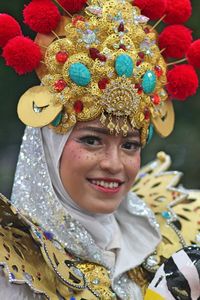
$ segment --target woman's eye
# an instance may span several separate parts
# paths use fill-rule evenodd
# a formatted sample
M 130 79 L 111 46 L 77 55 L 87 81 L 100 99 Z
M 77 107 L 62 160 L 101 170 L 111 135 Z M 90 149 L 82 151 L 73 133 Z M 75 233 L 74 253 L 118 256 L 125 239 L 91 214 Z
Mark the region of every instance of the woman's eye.
M 86 137 L 80 138 L 81 143 L 83 143 L 88 145 L 95 146 L 100 144 L 100 139 L 97 137 L 90 136 Z
M 123 148 L 127 150 L 135 150 L 135 151 L 140 149 L 141 148 L 141 144 L 140 143 L 135 141 L 136 142 L 127 142 L 122 145 L 122 149 Z

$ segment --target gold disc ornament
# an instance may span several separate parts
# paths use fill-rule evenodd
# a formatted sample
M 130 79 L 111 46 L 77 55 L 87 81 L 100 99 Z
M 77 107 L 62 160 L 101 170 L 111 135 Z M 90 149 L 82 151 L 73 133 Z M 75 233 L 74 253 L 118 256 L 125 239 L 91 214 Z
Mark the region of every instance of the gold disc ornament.
M 33 127 L 42 127 L 48 125 L 55 120 L 55 119 L 62 110 L 62 104 L 56 104 L 53 102 L 54 96 L 53 94 L 49 92 L 48 88 L 43 86 L 36 86 L 31 88 L 23 94 L 19 101 L 17 110 L 20 120 L 27 125 Z
M 152 118 L 152 122 L 156 131 L 157 131 L 160 136 L 164 138 L 170 135 L 173 130 L 175 121 L 175 115 L 173 106 L 172 101 L 169 100 L 164 102 L 163 103 L 160 113 L 161 111 L 161 116 L 157 116 L 156 118 Z

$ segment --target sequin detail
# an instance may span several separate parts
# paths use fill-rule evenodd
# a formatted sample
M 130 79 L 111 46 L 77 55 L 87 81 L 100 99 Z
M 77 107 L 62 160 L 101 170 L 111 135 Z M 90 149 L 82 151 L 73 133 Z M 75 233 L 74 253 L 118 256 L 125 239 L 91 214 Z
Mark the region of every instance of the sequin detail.
M 156 219 L 154 213 L 150 210 L 152 209 L 148 208 L 144 202 L 138 198 L 135 198 L 133 202 L 133 200 L 131 197 L 128 201 L 128 206 L 129 212 L 133 214 L 134 215 L 146 217 L 149 221 L 150 225 L 155 228 L 155 229 L 158 233 L 160 232 L 159 229 L 160 227 Z
M 45 231 L 52 232 L 58 241 L 72 253 L 79 257 L 98 263 L 102 263 L 102 254 L 95 244 L 92 238 L 80 223 L 72 218 L 66 211 L 56 196 L 52 187 L 45 159 L 44 152 L 41 142 L 41 135 L 40 130 L 27 127 L 24 136 L 18 163 L 12 197 L 12 201 L 13 205 L 23 212 L 27 216 L 29 216 L 32 220 L 36 220 Z M 103 264 L 108 267 L 106 263 Z
M 138 300 L 143 298 L 141 292 L 140 288 L 131 280 L 127 274 L 125 274 L 121 276 L 115 281 L 113 289 L 115 292 L 120 298 L 121 299 L 125 300 L 136 299 Z M 131 299 L 130 297 L 131 294 Z

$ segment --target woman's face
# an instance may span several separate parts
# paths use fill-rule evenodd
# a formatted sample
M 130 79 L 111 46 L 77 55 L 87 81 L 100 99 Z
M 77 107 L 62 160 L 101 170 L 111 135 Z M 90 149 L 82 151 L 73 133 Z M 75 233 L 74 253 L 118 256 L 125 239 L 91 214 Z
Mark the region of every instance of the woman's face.
M 64 187 L 76 204 L 81 208 L 90 213 L 100 213 L 104 214 L 111 213 L 117 209 L 126 194 L 130 189 L 139 170 L 140 166 L 140 152 L 141 148 L 140 141 L 140 135 L 138 130 L 130 130 L 126 137 L 120 134 L 116 136 L 109 133 L 109 130 L 102 126 L 99 120 L 78 123 L 73 130 L 64 148 L 60 163 L 60 175 Z

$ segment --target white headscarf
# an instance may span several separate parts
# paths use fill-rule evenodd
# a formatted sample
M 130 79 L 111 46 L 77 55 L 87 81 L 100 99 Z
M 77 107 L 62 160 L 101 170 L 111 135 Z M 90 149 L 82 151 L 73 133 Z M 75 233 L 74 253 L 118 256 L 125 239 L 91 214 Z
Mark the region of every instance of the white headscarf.
M 65 145 L 70 135 L 72 130 L 64 135 L 57 134 L 52 130 L 45 126 L 42 130 L 43 144 L 48 168 L 53 187 L 58 198 L 70 214 L 83 225 L 92 236 L 97 244 L 104 250 L 106 249 L 115 236 L 118 229 L 114 214 L 109 214 L 105 215 L 101 214 L 92 214 L 86 211 L 82 211 L 80 207 L 72 200 L 70 196 L 65 189 L 62 183 L 59 170 L 60 166 L 60 159 Z
M 64 188 L 60 178 L 59 169 L 59 162 L 65 145 L 70 134 L 62 135 L 57 134 L 47 127 L 40 129 L 27 127 L 23 138 L 14 182 L 13 191 L 11 199 L 13 204 L 24 214 L 39 224 L 44 230 L 52 232 L 55 240 L 62 244 L 71 253 L 87 261 L 95 262 L 103 265 L 111 269 L 113 275 L 112 278 L 113 289 L 121 299 L 127 299 L 126 292 L 133 299 L 142 300 L 140 289 L 127 277 L 126 272 L 140 265 L 153 252 L 160 241 L 160 236 L 157 223 L 152 212 L 143 201 L 131 192 L 128 193 L 115 213 L 106 215 L 87 213 L 77 206 Z
M 137 265 L 137 258 L 129 258 L 133 255 L 134 249 L 138 248 L 136 252 L 141 253 L 145 256 L 144 253 L 148 251 L 149 246 L 153 245 L 155 242 L 152 232 L 152 228 L 147 225 L 147 220 L 143 218 L 134 218 L 137 222 L 133 222 L 133 216 L 129 213 L 127 213 L 129 203 L 128 199 L 135 197 L 134 193 L 129 193 L 122 202 L 117 212 L 110 214 L 97 214 L 87 213 L 80 208 L 71 198 L 65 189 L 61 181 L 59 169 L 60 165 L 60 159 L 65 145 L 71 133 L 71 131 L 64 135 L 57 134 L 52 130 L 45 126 L 42 130 L 43 144 L 47 163 L 52 183 L 57 196 L 69 213 L 85 227 L 87 231 L 91 234 L 98 246 L 105 250 L 105 256 L 110 254 L 106 251 L 118 249 L 118 254 L 116 260 L 115 272 L 118 276 L 125 267 L 128 269 L 133 261 Z M 138 239 L 138 232 L 140 232 L 140 236 L 146 241 L 149 236 L 148 244 L 144 244 L 141 250 L 141 242 L 137 243 Z M 145 207 L 141 202 L 141 208 Z M 135 235 L 136 240 L 132 239 Z

